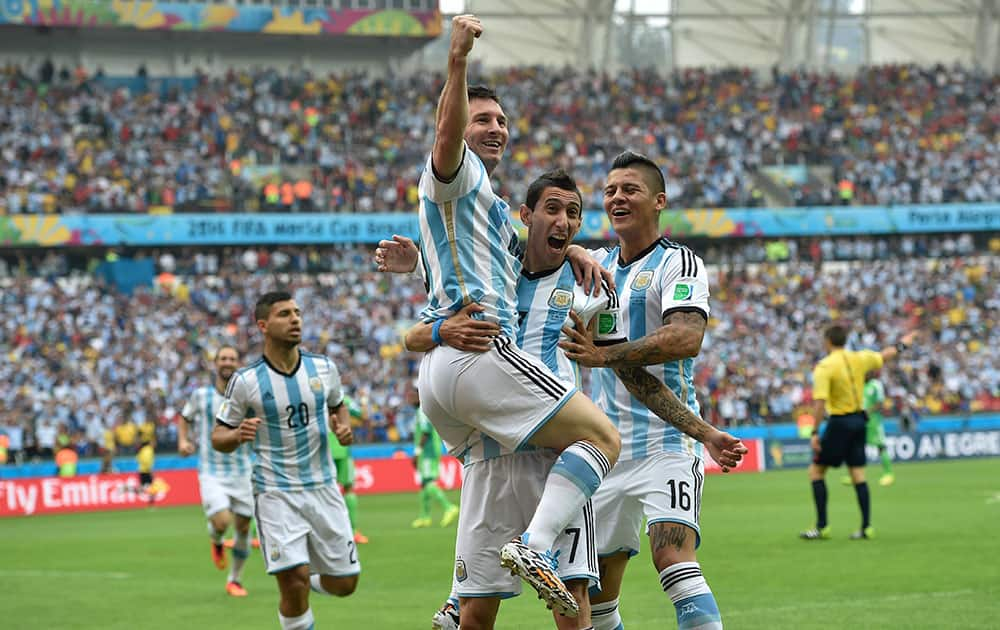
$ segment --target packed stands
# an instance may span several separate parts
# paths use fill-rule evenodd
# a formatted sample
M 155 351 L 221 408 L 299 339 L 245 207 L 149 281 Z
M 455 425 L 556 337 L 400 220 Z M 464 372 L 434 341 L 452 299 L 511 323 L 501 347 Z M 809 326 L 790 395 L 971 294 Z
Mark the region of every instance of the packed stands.
M 278 285 L 291 287 L 306 314 L 304 347 L 331 354 L 340 364 L 349 391 L 369 403 L 369 420 L 356 426 L 359 441 L 395 441 L 409 436 L 411 418 L 404 398 L 415 377 L 419 357 L 403 352 L 398 336 L 424 305 L 423 285 L 417 276 L 386 276 L 373 272 L 369 247 L 260 248 L 145 250 L 140 255 L 153 256 L 159 273 L 157 287 L 127 296 L 106 286 L 87 270 L 95 261 L 48 251 L 8 258 L 0 266 L 0 304 L 4 325 L 0 350 L 7 359 L 0 367 L 0 425 L 24 426 L 25 443 L 42 454 L 60 435 L 79 444 L 82 454 L 94 454 L 114 430 L 127 437 L 135 432 L 122 424 L 155 424 L 162 447 L 169 448 L 175 440 L 173 421 L 192 388 L 207 381 L 208 357 L 221 343 L 232 343 L 251 356 L 260 350 L 250 314 L 257 295 Z M 884 373 L 894 412 L 967 412 L 1000 407 L 1000 333 L 995 314 L 1000 311 L 999 261 L 968 236 L 957 236 L 954 252 L 934 247 L 932 238 L 870 239 L 873 249 L 887 254 L 869 257 L 861 239 L 833 240 L 830 251 L 852 253 L 819 261 L 808 258 L 808 241 L 794 247 L 801 254 L 781 263 L 757 262 L 756 253 L 768 243 L 713 244 L 714 252 L 703 251 L 712 273 L 712 315 L 696 378 L 706 417 L 722 426 L 790 420 L 809 395 L 809 370 L 822 351 L 820 329 L 833 318 L 853 322 L 855 344 L 872 347 L 894 342 L 900 330 L 918 327 L 925 335 L 896 367 Z M 972 250 L 958 250 L 958 242 L 974 244 Z
M 760 168 L 771 165 L 821 165 L 825 174 L 791 185 L 789 205 L 941 203 L 1000 201 L 1000 77 L 960 67 L 904 65 L 860 69 L 852 76 L 798 72 L 755 73 L 749 70 L 682 70 L 668 77 L 638 70 L 603 76 L 570 69 L 517 68 L 479 77 L 496 88 L 511 118 L 509 158 L 496 175 L 502 195 L 516 200 L 534 175 L 560 164 L 580 178 L 589 206 L 599 207 L 604 172 L 612 156 L 625 147 L 641 150 L 657 160 L 667 172 L 669 204 L 674 207 L 726 207 L 762 205 Z M 139 212 L 154 210 L 396 211 L 412 209 L 416 202 L 416 182 L 432 139 L 434 112 L 443 77 L 433 72 L 381 77 L 360 73 L 316 77 L 307 73 L 241 72 L 168 84 L 142 78 L 143 89 L 118 88 L 84 68 L 46 73 L 45 82 L 35 73 L 8 66 L 0 77 L 0 204 L 7 213 L 68 211 Z

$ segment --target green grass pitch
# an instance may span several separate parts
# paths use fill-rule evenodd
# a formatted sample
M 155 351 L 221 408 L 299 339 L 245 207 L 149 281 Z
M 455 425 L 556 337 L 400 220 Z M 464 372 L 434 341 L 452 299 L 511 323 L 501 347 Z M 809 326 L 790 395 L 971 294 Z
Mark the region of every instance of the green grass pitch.
M 718 600 L 726 626 L 731 629 L 820 628 L 1000 628 L 1000 459 L 899 465 L 894 487 L 872 486 L 875 541 L 848 541 L 859 519 L 852 489 L 839 484 L 839 470 L 828 476 L 833 541 L 798 541 L 796 532 L 812 524 L 812 507 L 805 470 L 713 477 L 707 480 L 702 512 L 703 544 L 698 556 Z M 264 573 L 259 551 L 252 554 L 243 580 L 251 596 L 239 601 L 224 595 L 224 575 L 211 566 L 203 518 L 198 507 L 189 507 L 0 520 L 0 626 L 12 629 L 129 629 L 277 628 L 275 582 Z M 410 529 L 417 507 L 417 495 L 361 496 L 360 523 L 373 542 L 360 550 L 363 571 L 357 594 L 347 599 L 312 597 L 318 628 L 363 628 L 367 630 L 429 628 L 429 618 L 449 592 L 454 528 Z M 660 588 L 645 548 L 632 562 L 623 589 L 621 609 L 628 630 L 675 628 L 673 608 Z M 498 629 L 552 628 L 546 609 L 532 596 L 523 596 L 502 605 Z

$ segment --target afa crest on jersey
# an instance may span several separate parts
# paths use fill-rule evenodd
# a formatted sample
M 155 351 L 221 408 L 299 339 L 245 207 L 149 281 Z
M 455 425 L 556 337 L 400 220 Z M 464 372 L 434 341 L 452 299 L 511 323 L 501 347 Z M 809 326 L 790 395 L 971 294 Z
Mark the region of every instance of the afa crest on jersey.
M 322 392 L 323 387 L 322 380 L 318 377 L 311 377 L 308 382 L 310 388 L 313 392 L 318 393 Z
M 574 296 L 572 292 L 562 289 L 557 288 L 550 294 L 549 303 L 550 307 L 564 309 L 571 308 L 574 300 Z
M 465 562 L 460 558 L 456 560 L 455 571 L 456 580 L 459 582 L 465 581 L 468 577 L 467 568 Z
M 641 291 L 647 289 L 652 284 L 653 274 L 653 270 L 645 270 L 638 273 L 633 280 L 631 287 L 634 290 Z

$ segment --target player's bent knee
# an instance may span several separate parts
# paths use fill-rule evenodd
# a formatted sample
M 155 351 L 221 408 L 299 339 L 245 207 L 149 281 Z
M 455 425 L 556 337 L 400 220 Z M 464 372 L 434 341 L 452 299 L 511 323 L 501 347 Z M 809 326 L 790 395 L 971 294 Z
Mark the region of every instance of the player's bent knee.
M 340 597 L 345 597 L 352 594 L 356 591 L 359 575 L 349 576 L 335 576 L 323 575 L 321 578 L 321 583 L 324 590 L 332 595 Z

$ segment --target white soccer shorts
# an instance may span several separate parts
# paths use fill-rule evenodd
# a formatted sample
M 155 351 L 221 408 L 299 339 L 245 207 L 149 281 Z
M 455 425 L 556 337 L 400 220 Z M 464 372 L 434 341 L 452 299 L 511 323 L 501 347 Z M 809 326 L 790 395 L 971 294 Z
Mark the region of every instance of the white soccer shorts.
M 311 490 L 293 491 L 269 491 L 255 495 L 257 528 L 267 572 L 273 574 L 305 564 L 309 565 L 310 572 L 340 577 L 359 574 L 361 569 L 346 506 L 342 496 L 335 488 L 322 487 Z
M 699 516 L 704 482 L 704 465 L 701 459 L 682 453 L 662 452 L 637 460 L 619 461 L 605 479 L 592 498 L 596 520 L 598 524 L 597 543 L 599 556 L 605 556 L 625 551 L 631 556 L 638 554 L 645 519 L 647 535 L 650 525 L 660 522 L 681 523 L 693 529 L 698 537 L 695 545 L 700 544 Z
M 509 598 L 521 594 L 522 580 L 499 565 L 499 548 L 526 529 L 540 500 L 547 476 L 556 459 L 556 453 L 547 450 L 510 454 L 468 465 L 464 470 L 456 546 L 454 584 L 459 597 L 490 597 Z M 555 541 L 553 550 L 558 560 L 557 574 L 564 580 L 587 579 L 591 587 L 599 584 L 593 509 L 589 502 Z
M 523 352 L 509 338 L 497 337 L 489 351 L 483 353 L 465 352 L 443 345 L 423 355 L 418 380 L 421 407 L 453 455 L 461 453 L 470 439 L 478 439 L 477 430 L 487 434 L 508 449 L 515 450 L 522 445 L 556 413 L 576 391 L 575 385 L 559 379 L 539 360 Z
M 221 477 L 209 474 L 199 474 L 198 479 L 201 502 L 207 519 L 224 510 L 229 510 L 238 515 L 251 518 L 254 510 L 253 495 L 250 476 L 243 476 Z

